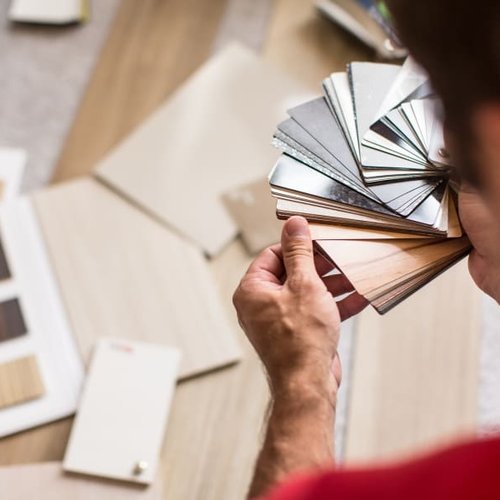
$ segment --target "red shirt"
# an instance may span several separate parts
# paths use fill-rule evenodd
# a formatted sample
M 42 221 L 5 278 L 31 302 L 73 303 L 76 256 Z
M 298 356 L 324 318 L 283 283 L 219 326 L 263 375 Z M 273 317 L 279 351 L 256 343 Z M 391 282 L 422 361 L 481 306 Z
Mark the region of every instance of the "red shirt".
M 438 499 L 443 500 L 471 500 L 500 499 L 500 438 L 478 441 L 454 447 L 414 461 L 383 468 L 328 471 L 315 475 L 294 478 L 278 487 L 262 500 L 404 500 Z

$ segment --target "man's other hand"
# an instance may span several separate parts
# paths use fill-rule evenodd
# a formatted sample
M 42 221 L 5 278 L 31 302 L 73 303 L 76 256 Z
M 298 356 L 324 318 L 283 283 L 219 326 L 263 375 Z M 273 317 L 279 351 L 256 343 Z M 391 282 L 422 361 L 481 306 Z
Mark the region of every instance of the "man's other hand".
M 281 244 L 268 248 L 262 252 L 250 266 L 234 295 L 233 301 L 237 311 L 240 324 L 265 365 L 273 393 L 308 387 L 335 395 L 340 379 L 340 365 L 336 355 L 341 321 L 361 311 L 367 304 L 366 300 L 354 291 L 349 281 L 342 274 L 323 276 L 334 268 L 320 256 L 314 256 L 313 247 L 307 221 L 301 217 L 292 217 L 284 224 Z M 347 293 L 351 294 L 337 302 L 334 298 Z

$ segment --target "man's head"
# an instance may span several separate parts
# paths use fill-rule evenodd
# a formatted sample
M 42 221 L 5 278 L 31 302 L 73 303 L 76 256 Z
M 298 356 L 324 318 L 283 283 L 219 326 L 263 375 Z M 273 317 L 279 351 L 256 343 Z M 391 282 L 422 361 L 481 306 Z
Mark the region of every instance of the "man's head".
M 451 147 L 465 178 L 486 188 L 487 192 L 500 199 L 500 0 L 388 0 L 388 4 L 395 21 L 400 37 L 415 58 L 428 72 L 434 87 L 442 99 L 445 113 L 445 125 L 450 138 Z

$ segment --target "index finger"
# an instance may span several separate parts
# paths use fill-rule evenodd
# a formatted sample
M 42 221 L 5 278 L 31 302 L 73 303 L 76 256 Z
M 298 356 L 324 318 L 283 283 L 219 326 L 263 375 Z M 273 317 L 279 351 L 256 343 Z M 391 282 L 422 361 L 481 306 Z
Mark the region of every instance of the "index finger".
M 280 244 L 276 244 L 263 250 L 250 265 L 245 276 L 249 276 L 251 275 L 260 279 L 277 284 L 282 284 L 282 278 L 285 273 L 285 269 Z

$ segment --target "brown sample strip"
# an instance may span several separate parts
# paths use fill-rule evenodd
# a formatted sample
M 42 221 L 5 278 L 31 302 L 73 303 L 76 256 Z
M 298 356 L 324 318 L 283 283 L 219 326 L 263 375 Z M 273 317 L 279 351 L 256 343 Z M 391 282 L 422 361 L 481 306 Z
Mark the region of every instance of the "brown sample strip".
M 35 355 L 31 355 L 0 364 L 0 409 L 37 398 L 43 395 L 45 391 Z
M 0 342 L 24 335 L 27 331 L 26 325 L 23 316 L 19 302 L 17 299 L 10 299 L 1 303 L 0 304 Z

